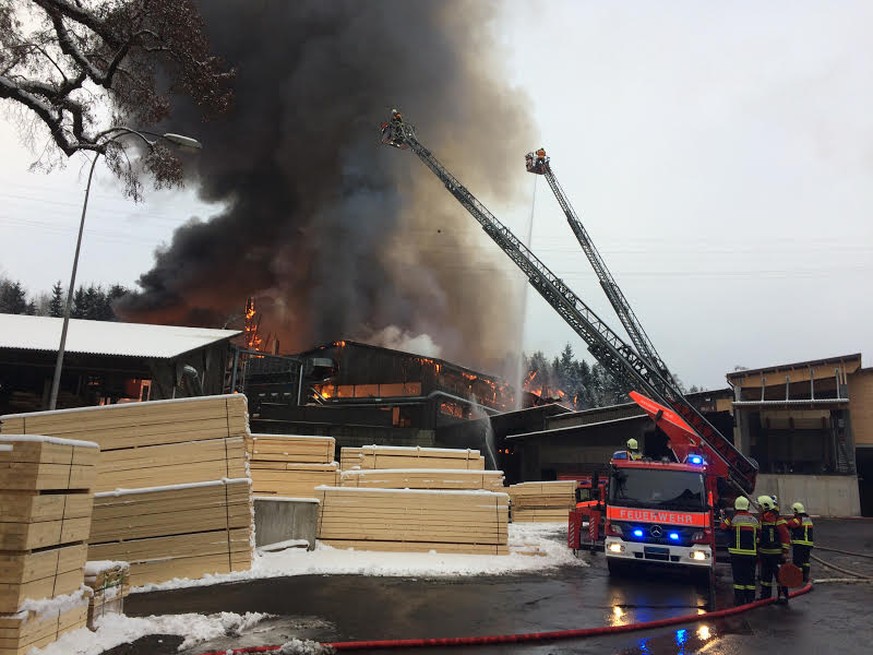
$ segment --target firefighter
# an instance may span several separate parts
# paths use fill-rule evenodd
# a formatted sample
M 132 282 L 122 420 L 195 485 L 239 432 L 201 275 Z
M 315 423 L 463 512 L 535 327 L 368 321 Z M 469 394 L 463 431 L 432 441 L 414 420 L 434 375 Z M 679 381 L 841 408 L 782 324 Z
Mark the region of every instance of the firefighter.
M 772 597 L 773 586 L 777 586 L 777 602 L 781 604 L 788 604 L 788 588 L 778 584 L 778 571 L 781 564 L 787 562 L 788 552 L 790 548 L 790 535 L 786 522 L 779 514 L 778 508 L 770 495 L 761 495 L 757 500 L 762 512 L 760 520 L 760 529 L 758 545 L 758 551 L 760 566 L 761 593 L 759 599 L 767 599 Z
M 787 526 L 790 532 L 792 548 L 792 563 L 802 569 L 804 583 L 808 582 L 810 575 L 810 563 L 811 551 L 814 547 L 813 534 L 813 523 L 801 502 L 796 502 L 791 505 L 794 515 L 787 522 Z
M 743 496 L 738 496 L 734 503 L 735 512 L 732 517 L 725 517 L 722 522 L 722 528 L 731 531 L 728 549 L 731 563 L 734 591 L 734 602 L 737 606 L 753 602 L 755 598 L 756 585 L 755 580 L 757 560 L 757 546 L 760 525 L 758 519 L 748 511 L 750 506 L 749 500 Z
M 627 440 L 626 444 L 627 460 L 638 460 L 642 459 L 642 454 L 640 453 L 638 443 L 636 439 L 632 438 Z

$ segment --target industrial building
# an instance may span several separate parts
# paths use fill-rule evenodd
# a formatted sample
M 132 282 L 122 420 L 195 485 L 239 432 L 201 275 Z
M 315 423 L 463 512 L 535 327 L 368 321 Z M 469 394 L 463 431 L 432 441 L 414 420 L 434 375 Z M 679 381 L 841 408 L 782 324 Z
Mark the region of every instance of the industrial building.
M 58 398 L 58 408 L 83 406 L 222 393 L 231 354 L 230 340 L 239 335 L 240 331 L 70 319 Z M 0 314 L 0 414 L 36 411 L 47 408 L 60 340 L 63 318 L 8 314 Z

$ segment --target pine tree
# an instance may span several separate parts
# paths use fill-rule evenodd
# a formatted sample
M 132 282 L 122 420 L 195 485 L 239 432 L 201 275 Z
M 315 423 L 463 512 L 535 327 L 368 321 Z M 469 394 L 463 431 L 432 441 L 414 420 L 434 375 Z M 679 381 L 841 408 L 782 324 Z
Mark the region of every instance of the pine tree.
M 35 305 L 28 302 L 26 293 L 20 282 L 13 282 L 6 280 L 0 280 L 0 313 L 15 314 L 35 314 Z
M 60 281 L 57 281 L 53 286 L 51 292 L 51 299 L 49 305 L 49 316 L 54 317 L 62 317 L 64 313 L 65 301 L 63 288 Z

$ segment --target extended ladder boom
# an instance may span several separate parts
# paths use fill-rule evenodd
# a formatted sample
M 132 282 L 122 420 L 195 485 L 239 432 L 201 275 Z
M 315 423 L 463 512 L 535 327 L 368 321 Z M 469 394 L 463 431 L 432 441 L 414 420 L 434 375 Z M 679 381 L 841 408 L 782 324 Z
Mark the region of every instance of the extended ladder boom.
M 665 378 L 672 381 L 673 377 L 653 345 L 593 243 L 559 183 L 550 165 L 550 159 L 542 148 L 526 155 L 526 171 L 545 177 L 565 215 L 570 226 L 596 274 L 600 284 L 614 309 L 637 351 L 654 368 Z
M 702 439 L 701 445 L 707 453 L 721 462 L 729 479 L 744 493 L 750 493 L 754 490 L 757 468 L 755 464 L 746 458 L 706 420 L 662 374 L 641 357 L 606 324 L 559 278 L 552 273 L 530 250 L 455 178 L 416 138 L 414 126 L 404 121 L 399 112 L 393 111 L 391 120 L 382 124 L 382 142 L 393 147 L 412 150 L 427 167 L 441 180 L 448 190 L 469 212 L 498 246 L 509 256 L 527 277 L 530 283 L 584 341 L 592 355 L 629 390 L 636 387 L 660 402 L 670 406 L 691 425 Z

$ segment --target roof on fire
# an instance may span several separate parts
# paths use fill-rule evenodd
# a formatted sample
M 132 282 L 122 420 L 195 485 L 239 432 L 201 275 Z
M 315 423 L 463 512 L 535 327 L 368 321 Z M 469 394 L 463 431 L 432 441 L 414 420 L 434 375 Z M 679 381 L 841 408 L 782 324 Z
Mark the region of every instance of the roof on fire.
M 159 359 L 169 359 L 240 334 L 240 330 L 231 330 L 74 319 L 70 319 L 65 348 L 65 352 L 114 356 L 147 357 Z M 57 352 L 60 340 L 63 318 L 7 314 L 0 314 L 0 349 L 51 351 Z

